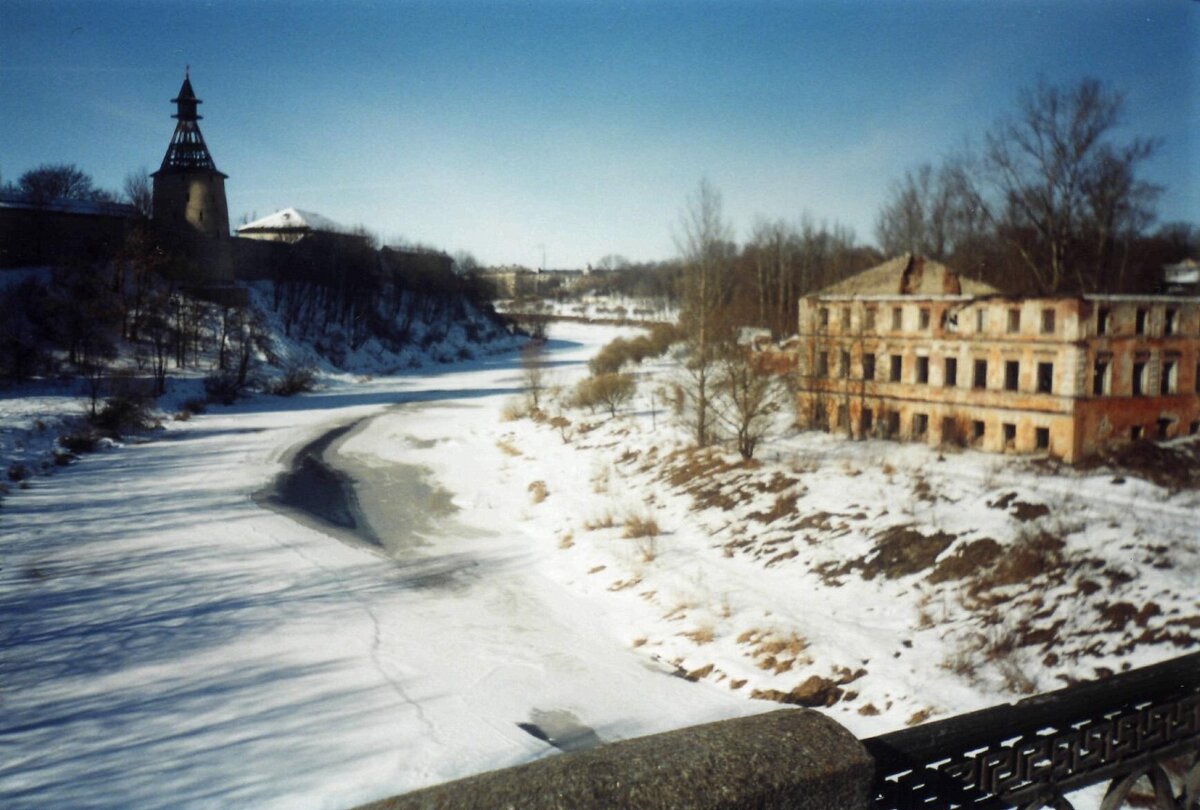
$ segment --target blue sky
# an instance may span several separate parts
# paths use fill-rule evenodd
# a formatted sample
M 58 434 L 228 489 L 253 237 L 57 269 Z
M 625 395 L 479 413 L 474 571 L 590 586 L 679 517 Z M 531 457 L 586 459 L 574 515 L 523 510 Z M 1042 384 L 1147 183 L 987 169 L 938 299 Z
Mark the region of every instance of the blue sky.
M 1165 143 L 1144 174 L 1165 187 L 1159 219 L 1200 223 L 1200 2 L 1192 0 L 1033 2 L 438 2 L 18 2 L 0 0 L 0 174 L 6 181 L 43 162 L 75 162 L 109 188 L 137 167 L 157 168 L 173 128 L 171 104 L 187 63 L 202 104 L 202 130 L 227 183 L 231 221 L 293 205 L 397 239 L 475 253 L 482 262 L 540 265 L 543 247 L 549 266 L 581 266 L 611 252 L 642 260 L 670 257 L 679 213 L 703 176 L 723 192 L 727 215 L 743 238 L 757 216 L 798 220 L 801 215 L 852 226 L 861 241 L 873 241 L 873 220 L 891 181 L 920 160 L 936 160 L 968 137 L 976 138 L 1041 76 L 1064 85 L 1094 75 L 1127 94 L 1124 133 L 1162 137 Z

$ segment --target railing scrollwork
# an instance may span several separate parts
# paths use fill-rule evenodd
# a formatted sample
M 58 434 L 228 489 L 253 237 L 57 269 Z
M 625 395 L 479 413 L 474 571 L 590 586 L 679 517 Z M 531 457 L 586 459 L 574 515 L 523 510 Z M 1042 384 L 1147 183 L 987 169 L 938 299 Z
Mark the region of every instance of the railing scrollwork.
M 875 807 L 879 810 L 915 808 L 1002 808 L 1076 810 L 1066 796 L 1081 787 L 1110 781 L 1100 810 L 1123 808 L 1137 784 L 1149 782 L 1155 808 L 1162 810 L 1200 810 L 1200 655 L 1191 655 L 1140 670 L 1038 696 L 1016 704 L 996 707 L 863 741 L 877 762 Z M 1172 781 L 1167 764 L 1175 769 L 1178 788 Z

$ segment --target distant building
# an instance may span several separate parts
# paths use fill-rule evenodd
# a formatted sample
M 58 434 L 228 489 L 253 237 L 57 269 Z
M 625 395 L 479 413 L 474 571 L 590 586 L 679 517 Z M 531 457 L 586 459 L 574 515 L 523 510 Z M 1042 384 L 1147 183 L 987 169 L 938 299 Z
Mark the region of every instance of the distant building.
M 1200 295 L 1200 263 L 1194 259 L 1185 259 L 1177 263 L 1165 265 L 1163 269 L 1163 290 L 1164 294 L 1187 295 Z
M 350 229 L 317 213 L 291 208 L 287 208 L 238 227 L 235 232 L 239 238 L 295 243 L 315 234 L 335 234 L 341 236 L 350 236 L 354 235 Z
M 906 255 L 801 300 L 799 313 L 797 418 L 801 425 L 856 436 L 877 436 L 939 444 L 964 444 L 995 452 L 1047 453 L 1073 463 L 1113 443 L 1142 438 L 1168 438 L 1200 432 L 1200 298 L 1179 296 L 1126 296 L 1096 295 L 1025 298 L 1002 296 L 982 283 L 961 278 L 941 265 Z

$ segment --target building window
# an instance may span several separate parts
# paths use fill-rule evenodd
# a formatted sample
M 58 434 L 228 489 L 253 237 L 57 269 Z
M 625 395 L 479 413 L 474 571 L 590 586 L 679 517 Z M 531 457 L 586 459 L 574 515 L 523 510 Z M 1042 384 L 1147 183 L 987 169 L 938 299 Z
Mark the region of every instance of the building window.
M 1107 308 L 1101 308 L 1098 313 L 1097 320 L 1097 335 L 1108 335 L 1111 331 L 1111 310 Z
M 1195 435 L 1200 432 L 1200 421 L 1192 421 L 1189 425 L 1189 435 Z
M 1002 431 L 1004 446 L 1007 450 L 1014 447 L 1016 442 L 1017 426 L 1012 423 L 1002 423 Z
M 914 438 L 922 438 L 926 436 L 928 432 L 928 425 L 929 419 L 927 414 L 921 413 L 915 413 L 913 417 L 912 431 Z
M 849 352 L 844 350 L 840 352 L 839 359 L 839 377 L 844 378 L 848 377 L 850 373 L 851 356 Z
M 1050 430 L 1046 427 L 1037 427 L 1035 430 L 1035 448 L 1039 450 L 1048 450 L 1050 445 Z
M 876 322 L 877 310 L 873 307 L 865 309 L 865 315 L 866 319 L 865 330 L 872 331 L 876 329 Z
M 869 408 L 863 408 L 860 421 L 861 425 L 861 432 L 865 435 L 869 435 L 873 427 L 873 411 Z
M 900 413 L 897 411 L 889 411 L 887 415 L 886 423 L 887 437 L 892 438 L 898 436 L 900 429 Z
M 1098 396 L 1107 395 L 1111 393 L 1111 358 L 1108 356 L 1101 356 L 1096 359 L 1093 372 L 1093 395 Z
M 1173 420 L 1166 418 L 1161 418 L 1156 421 L 1157 437 L 1160 440 L 1164 440 L 1168 439 L 1171 431 Z
M 987 386 L 987 368 L 988 364 L 986 359 L 975 359 L 974 365 L 973 387 L 979 389 L 985 389 Z
M 1017 391 L 1019 388 L 1019 361 L 1005 361 L 1005 379 L 1004 386 L 1006 391 Z
M 828 353 L 823 351 L 817 353 L 816 360 L 816 369 L 815 376 L 823 378 L 828 376 Z
M 837 422 L 837 428 L 844 429 L 849 426 L 848 407 L 843 404 L 837 406 L 836 416 Z
M 945 362 L 944 387 L 955 387 L 957 384 L 957 358 L 946 358 Z
M 1174 335 L 1178 330 L 1178 311 L 1174 309 L 1167 309 L 1164 314 L 1164 335 Z
M 978 443 L 982 441 L 985 435 L 985 422 L 981 420 L 974 420 L 972 423 L 972 441 Z
M 976 319 L 976 333 L 982 333 L 985 331 L 986 323 L 986 309 L 980 308 L 975 311 Z
M 941 442 L 944 444 L 950 444 L 961 445 L 962 439 L 958 424 L 955 418 L 951 416 L 942 417 L 941 426 Z
M 817 429 L 828 430 L 828 412 L 824 404 L 820 402 L 814 402 L 812 414 L 812 426 Z
M 918 356 L 916 362 L 916 382 L 920 384 L 928 384 L 929 380 L 929 358 L 926 356 Z
M 899 307 L 893 307 L 891 316 L 892 320 L 891 328 L 895 331 L 901 330 L 902 326 L 902 309 Z
M 876 358 L 874 353 L 864 353 L 862 362 L 863 370 L 863 380 L 874 380 L 876 375 Z
M 821 307 L 818 311 L 818 325 L 822 328 L 827 327 L 829 322 L 829 309 L 826 307 Z
M 1037 393 L 1053 393 L 1054 366 L 1052 362 L 1039 362 L 1037 365 Z
M 900 382 L 902 377 L 902 355 L 890 355 L 890 376 L 889 378 L 891 382 Z
M 923 330 L 928 329 L 930 325 L 930 311 L 928 307 L 919 308 L 919 328 Z
M 851 311 L 849 307 L 843 307 L 840 312 L 840 323 L 842 330 L 847 331 L 851 328 Z
M 1054 309 L 1043 309 L 1041 315 L 1041 330 L 1042 334 L 1054 334 L 1056 325 L 1056 314 Z
M 1020 309 L 1009 309 L 1007 313 L 1007 333 L 1018 333 L 1020 330 L 1020 326 L 1021 314 Z
M 1143 435 L 1143 428 L 1140 426 L 1132 426 L 1130 429 L 1130 436 L 1131 440 L 1136 441 L 1141 439 Z
M 1177 389 L 1177 371 L 1178 363 L 1176 358 L 1172 357 L 1165 360 L 1162 365 L 1160 383 L 1160 394 L 1164 396 L 1176 393 Z
M 1132 387 L 1132 396 L 1143 396 L 1145 392 L 1145 381 L 1147 362 L 1143 360 L 1133 363 L 1132 377 L 1131 381 Z
M 1148 311 L 1143 308 L 1138 308 L 1136 312 L 1135 331 L 1137 335 L 1146 335 Z

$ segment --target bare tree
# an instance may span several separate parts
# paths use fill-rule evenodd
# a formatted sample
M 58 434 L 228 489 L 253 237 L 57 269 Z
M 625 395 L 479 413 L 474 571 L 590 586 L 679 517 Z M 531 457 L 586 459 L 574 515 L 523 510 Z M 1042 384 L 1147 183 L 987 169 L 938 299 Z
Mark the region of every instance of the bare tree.
M 1124 282 L 1120 240 L 1145 226 L 1152 218 L 1152 205 L 1161 189 L 1136 178 L 1139 165 L 1156 151 L 1157 141 L 1141 138 L 1118 144 L 1110 139 L 1121 118 L 1124 96 L 1090 77 L 1067 89 L 1041 83 L 1021 95 L 1017 114 L 1000 120 L 985 138 L 984 165 L 995 196 L 992 215 L 1000 233 L 1019 256 L 1042 293 L 1103 287 L 1120 289 Z
M 733 433 L 740 455 L 745 459 L 751 459 L 770 426 L 772 415 L 781 409 L 786 399 L 787 390 L 780 376 L 765 364 L 761 355 L 742 347 L 732 347 L 724 352 L 718 364 L 714 387 L 717 395 L 714 401 L 714 408 L 719 417 Z
M 44 164 L 22 174 L 17 183 L 18 191 L 31 201 L 37 203 L 43 203 L 62 198 L 88 200 L 111 200 L 112 196 L 109 192 L 96 188 L 91 177 L 74 164 Z
M 521 378 L 528 406 L 533 411 L 540 411 L 542 394 L 546 387 L 546 371 L 544 363 L 544 341 L 532 340 L 522 347 L 520 354 Z
M 149 218 L 152 213 L 152 183 L 147 169 L 143 167 L 126 175 L 123 185 L 123 195 L 124 201 L 136 208 L 142 216 Z
M 681 217 L 677 245 L 683 260 L 680 323 L 687 349 L 684 390 L 691 404 L 690 426 L 698 446 L 707 446 L 714 437 L 710 414 L 714 367 L 721 344 L 729 340 L 728 330 L 723 322 L 731 288 L 733 248 L 730 242 L 732 231 L 723 216 L 721 194 L 706 180 L 702 181 Z

